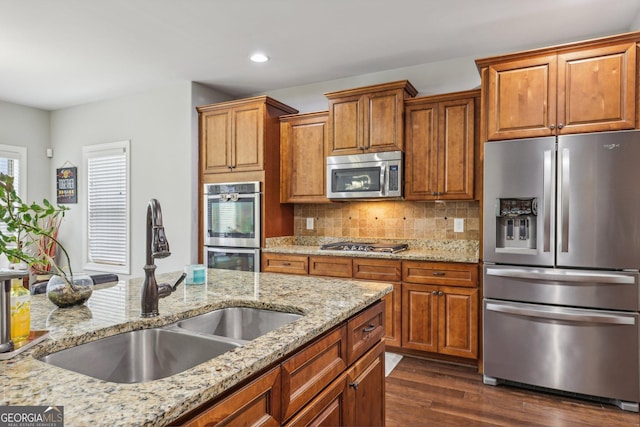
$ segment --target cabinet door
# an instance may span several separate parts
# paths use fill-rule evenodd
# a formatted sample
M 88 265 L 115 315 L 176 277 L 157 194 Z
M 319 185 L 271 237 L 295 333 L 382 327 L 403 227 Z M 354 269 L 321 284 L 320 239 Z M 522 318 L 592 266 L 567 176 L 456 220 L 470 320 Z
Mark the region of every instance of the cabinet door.
M 402 290 L 402 346 L 405 348 L 433 352 L 438 352 L 438 287 L 434 286 L 403 283 Z
M 281 122 L 281 203 L 317 203 L 328 202 L 326 195 L 326 180 L 325 151 L 328 134 L 328 112 L 319 114 L 304 115 L 299 118 L 289 118 Z
M 285 425 L 286 427 L 303 426 L 349 426 L 346 420 L 347 408 L 347 401 L 346 397 L 347 385 L 347 374 L 344 373 L 324 390 L 310 403 L 301 410 Z
M 264 137 L 263 133 L 264 129 L 264 103 L 250 103 L 245 106 L 240 106 L 233 109 L 232 116 L 232 165 L 233 171 L 243 172 L 247 171 L 262 170 L 264 165 L 263 160 Z
M 447 200 L 472 200 L 474 195 L 474 158 L 475 136 L 475 99 L 466 99 L 440 102 L 438 109 L 439 122 L 437 144 L 437 183 L 436 198 Z
M 329 100 L 329 147 L 327 155 L 360 154 L 364 150 L 363 136 L 363 117 L 364 117 L 362 96 L 358 95 L 352 95 Z
M 282 419 L 286 421 L 293 415 L 306 405 L 321 391 L 338 377 L 347 368 L 346 359 L 346 327 L 343 326 L 329 333 L 308 347 L 281 363 L 282 371 L 282 394 L 283 398 L 282 409 Z
M 472 289 L 449 287 L 441 287 L 438 292 L 439 332 L 439 342 L 438 351 L 442 354 L 476 359 L 478 355 L 478 289 Z
M 348 411 L 346 426 L 385 426 L 385 383 L 384 342 L 380 342 L 372 349 L 355 363 L 347 372 L 348 389 L 347 393 Z
M 204 174 L 230 172 L 232 164 L 231 143 L 231 109 L 221 109 L 200 114 L 200 149 L 201 169 Z
M 487 106 L 487 134 L 489 140 L 495 140 L 534 137 L 554 135 L 556 123 L 557 80 L 557 59 L 556 54 L 551 54 L 490 65 L 488 71 Z
M 401 313 L 402 285 L 401 283 L 393 283 L 394 291 L 386 295 L 382 299 L 385 303 L 385 333 L 384 340 L 387 347 L 401 347 Z
M 438 103 L 427 103 L 413 104 L 406 108 L 406 148 L 405 163 L 406 169 L 405 174 L 405 199 L 410 200 L 434 200 L 437 189 L 437 169 Z
M 635 42 L 562 54 L 558 56 L 558 128 L 560 134 L 631 129 L 635 127 L 636 48 Z
M 181 425 L 192 427 L 199 427 L 219 425 L 280 426 L 280 408 L 281 396 L 280 391 L 281 385 L 280 368 L 279 366 L 266 373 L 231 395 L 217 403 L 211 408 Z
M 397 89 L 377 92 L 363 96 L 364 112 L 364 126 L 363 145 L 366 151 L 371 152 L 401 150 L 403 147 L 403 113 L 404 115 L 403 93 L 403 89 Z

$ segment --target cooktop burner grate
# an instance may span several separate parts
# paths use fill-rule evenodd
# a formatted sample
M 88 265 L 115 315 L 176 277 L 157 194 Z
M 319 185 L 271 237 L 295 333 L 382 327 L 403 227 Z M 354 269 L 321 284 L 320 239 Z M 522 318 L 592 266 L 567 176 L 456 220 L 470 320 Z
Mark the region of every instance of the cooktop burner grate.
M 371 252 L 394 253 L 408 249 L 408 244 L 390 243 L 381 243 L 359 242 L 337 242 L 335 243 L 331 243 L 325 244 L 320 247 L 321 250 L 330 250 L 353 251 Z

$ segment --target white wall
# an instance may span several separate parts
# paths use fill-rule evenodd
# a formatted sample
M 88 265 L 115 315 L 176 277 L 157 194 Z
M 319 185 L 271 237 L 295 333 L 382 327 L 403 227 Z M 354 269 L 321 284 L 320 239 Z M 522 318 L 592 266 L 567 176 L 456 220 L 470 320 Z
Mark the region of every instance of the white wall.
M 449 60 L 401 68 L 312 84 L 270 91 L 263 93 L 294 108 L 298 109 L 301 113 L 328 110 L 328 103 L 324 93 L 341 90 L 401 80 L 409 80 L 418 91 L 418 96 L 430 95 L 460 91 L 478 88 L 481 82 L 479 73 L 475 64 L 475 57 L 466 57 Z
M 158 260 L 158 272 L 179 270 L 191 261 L 192 253 L 189 236 L 191 227 L 190 209 L 192 192 L 184 190 L 191 187 L 191 175 L 197 172 L 191 168 L 191 155 L 193 142 L 191 138 L 191 82 L 180 82 L 158 89 L 125 97 L 55 111 L 51 113 L 51 142 L 54 152 L 51 174 L 67 161 L 78 167 L 78 203 L 70 206 L 60 231 L 60 240 L 70 254 L 73 268 L 77 271 L 84 268 L 83 239 L 84 212 L 85 200 L 82 178 L 85 172 L 82 155 L 82 146 L 126 140 L 130 140 L 131 242 L 131 276 L 142 276 L 145 263 L 146 213 L 148 202 L 151 198 L 157 198 L 162 206 L 163 219 L 172 254 L 169 258 Z M 52 178 L 50 192 L 55 195 L 55 183 Z
M 0 101 L 0 144 L 15 145 L 27 148 L 27 201 L 40 201 L 44 198 L 51 200 L 49 168 L 50 161 L 46 156 L 46 150 L 50 145 L 50 120 L 48 111 L 23 106 L 6 102 Z

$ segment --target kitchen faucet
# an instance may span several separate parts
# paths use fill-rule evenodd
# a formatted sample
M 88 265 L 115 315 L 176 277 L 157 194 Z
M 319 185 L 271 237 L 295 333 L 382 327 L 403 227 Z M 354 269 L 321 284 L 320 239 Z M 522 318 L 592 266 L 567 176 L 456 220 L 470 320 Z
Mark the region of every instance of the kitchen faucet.
M 180 276 L 173 286 L 167 283 L 157 284 L 155 276 L 156 265 L 154 263 L 154 258 L 167 258 L 170 254 L 169 245 L 164 231 L 161 208 L 159 202 L 155 199 L 151 199 L 148 204 L 146 226 L 146 265 L 144 266 L 145 278 L 142 286 L 141 297 L 141 317 L 153 317 L 159 315 L 158 306 L 159 299 L 170 295 L 186 277 L 185 272 Z

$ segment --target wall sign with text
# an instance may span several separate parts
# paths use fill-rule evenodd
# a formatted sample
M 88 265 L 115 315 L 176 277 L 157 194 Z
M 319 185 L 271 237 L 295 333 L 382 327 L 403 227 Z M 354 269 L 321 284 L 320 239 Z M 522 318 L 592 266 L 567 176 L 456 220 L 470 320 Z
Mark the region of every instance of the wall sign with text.
M 57 204 L 72 203 L 77 203 L 77 167 L 61 167 L 56 170 L 57 192 Z

